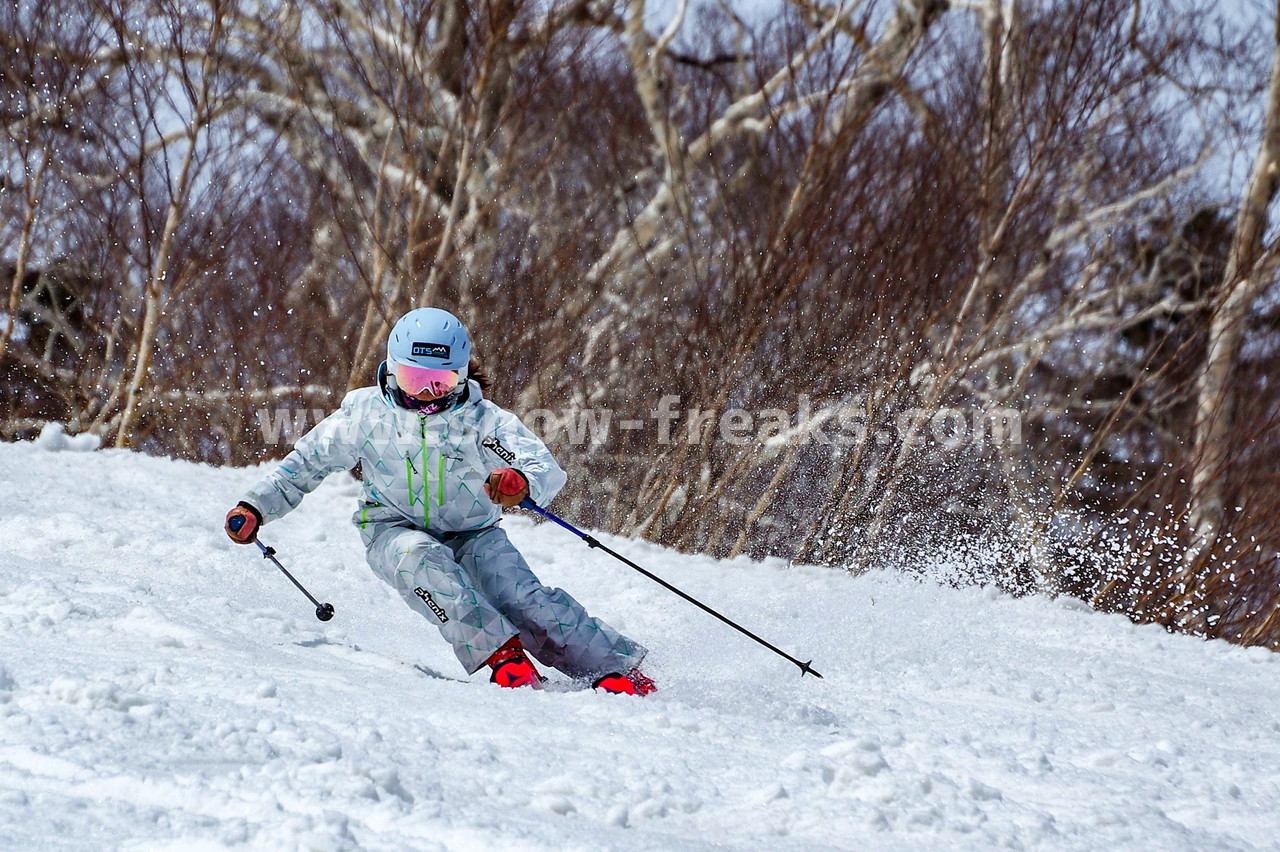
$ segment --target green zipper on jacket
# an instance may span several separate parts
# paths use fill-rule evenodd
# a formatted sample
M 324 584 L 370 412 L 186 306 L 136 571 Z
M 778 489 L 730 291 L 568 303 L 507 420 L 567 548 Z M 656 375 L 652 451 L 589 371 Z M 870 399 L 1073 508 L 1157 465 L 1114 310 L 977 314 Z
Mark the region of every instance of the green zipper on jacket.
M 423 507 L 423 524 L 424 528 L 429 526 L 430 511 L 429 506 L 429 487 L 428 464 L 429 456 L 425 432 L 425 420 L 420 417 L 419 422 L 422 453 L 423 473 L 423 493 L 422 497 Z
M 425 433 L 425 421 L 419 419 L 423 470 L 422 483 L 423 527 L 429 526 L 430 518 L 429 495 L 430 491 L 428 470 L 429 450 Z M 438 454 L 437 491 L 437 501 L 439 506 L 443 506 L 445 498 L 445 459 L 442 451 Z M 406 456 L 406 474 L 410 507 L 416 502 L 413 478 L 414 470 L 410 456 Z
M 423 528 L 429 527 L 430 519 L 429 496 L 429 478 L 426 473 L 429 456 L 425 433 L 425 424 L 420 418 L 419 422 L 423 469 L 421 502 L 423 506 Z M 409 504 L 412 507 L 416 501 L 413 477 L 414 469 L 412 464 L 411 455 L 407 455 L 405 459 Z

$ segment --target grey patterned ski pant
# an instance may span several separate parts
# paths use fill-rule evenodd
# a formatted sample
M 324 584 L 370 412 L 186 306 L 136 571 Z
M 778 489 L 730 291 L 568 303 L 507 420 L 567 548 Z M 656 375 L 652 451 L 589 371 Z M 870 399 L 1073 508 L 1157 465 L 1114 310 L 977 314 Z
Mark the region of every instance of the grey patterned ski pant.
M 496 650 L 517 634 L 527 652 L 540 662 L 574 677 L 587 677 L 612 672 L 626 672 L 642 660 L 647 650 L 619 634 L 602 621 L 589 615 L 565 590 L 544 587 L 499 526 L 440 540 L 416 528 L 389 524 L 372 524 L 362 530 L 369 564 L 376 574 L 395 588 L 412 608 L 438 627 L 468 673 L 475 673 Z

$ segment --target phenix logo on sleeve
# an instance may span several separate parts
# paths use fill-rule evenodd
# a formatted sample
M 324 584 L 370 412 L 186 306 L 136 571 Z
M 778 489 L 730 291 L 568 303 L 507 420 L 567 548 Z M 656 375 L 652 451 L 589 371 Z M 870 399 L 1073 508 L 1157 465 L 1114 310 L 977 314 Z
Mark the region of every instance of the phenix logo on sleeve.
M 507 464 L 511 465 L 516 463 L 516 455 L 505 447 L 497 437 L 491 435 L 485 438 L 481 443 L 482 447 L 491 451 Z
M 266 519 L 278 518 L 292 509 L 329 474 L 361 466 L 364 493 L 354 521 L 362 528 L 385 522 L 410 525 L 434 533 L 475 530 L 497 523 L 502 511 L 484 492 L 483 485 L 489 473 L 500 467 L 517 467 L 528 479 L 531 499 L 543 506 L 549 503 L 564 485 L 567 477 L 544 444 L 513 414 L 484 399 L 478 385 L 472 381 L 467 401 L 452 410 L 425 417 L 388 404 L 375 386 L 349 392 L 339 409 L 302 437 L 277 468 L 251 489 L 244 499 L 260 509 Z

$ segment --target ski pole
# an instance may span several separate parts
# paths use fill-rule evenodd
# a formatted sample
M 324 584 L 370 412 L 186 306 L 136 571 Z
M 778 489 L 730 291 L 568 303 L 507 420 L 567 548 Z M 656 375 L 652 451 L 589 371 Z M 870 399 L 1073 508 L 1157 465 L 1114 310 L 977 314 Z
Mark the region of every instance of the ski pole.
M 254 542 L 263 554 L 264 558 L 270 560 L 316 607 L 315 615 L 319 621 L 328 621 L 334 617 L 334 607 L 329 603 L 320 603 L 275 557 L 275 549 L 265 545 L 259 540 L 255 538 Z M 244 517 L 232 517 L 228 523 L 232 532 L 237 532 L 243 527 Z
M 533 511 L 562 527 L 580 538 L 590 547 L 602 550 L 672 592 L 737 630 L 800 668 L 802 677 L 806 674 L 811 674 L 821 679 L 822 675 L 811 667 L 812 660 L 805 662 L 800 661 L 703 603 L 628 559 L 600 542 L 592 536 L 578 529 L 561 518 L 537 505 L 531 498 L 525 498 L 518 506 Z

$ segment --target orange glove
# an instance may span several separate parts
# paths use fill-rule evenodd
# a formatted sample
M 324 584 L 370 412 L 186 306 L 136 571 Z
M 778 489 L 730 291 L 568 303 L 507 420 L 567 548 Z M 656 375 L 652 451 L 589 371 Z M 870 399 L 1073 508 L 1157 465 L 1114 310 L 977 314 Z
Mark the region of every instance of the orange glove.
M 528 482 L 525 476 L 518 470 L 510 468 L 500 468 L 490 473 L 488 478 L 484 485 L 485 492 L 494 503 L 498 503 L 504 508 L 512 508 L 516 506 L 529 495 Z
M 262 523 L 262 517 L 259 511 L 251 505 L 242 501 L 227 514 L 224 528 L 230 538 L 238 544 L 249 544 L 255 542 L 258 529 Z

